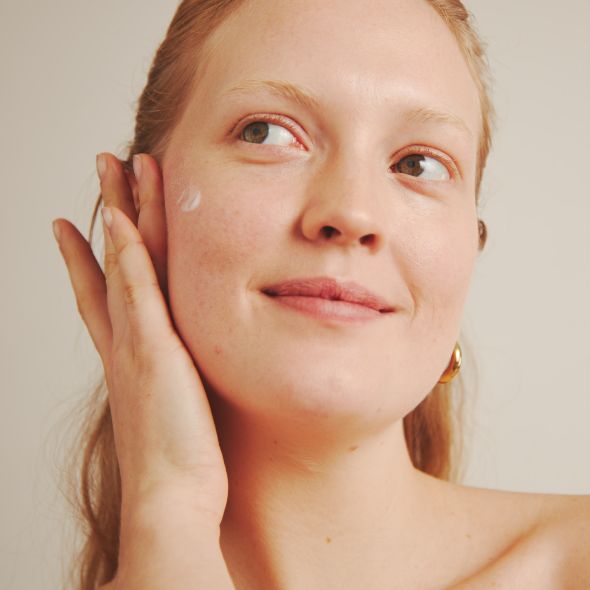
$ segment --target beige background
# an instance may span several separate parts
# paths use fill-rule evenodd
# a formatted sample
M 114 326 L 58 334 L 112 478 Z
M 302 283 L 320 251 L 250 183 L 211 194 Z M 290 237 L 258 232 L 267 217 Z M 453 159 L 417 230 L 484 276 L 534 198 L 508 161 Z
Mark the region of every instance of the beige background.
M 108 0 L 0 1 L 0 157 L 3 211 L 0 217 L 0 252 L 2 268 L 0 351 L 2 394 L 0 401 L 0 459 L 3 473 L 0 489 L 0 589 L 58 588 L 68 528 L 64 505 L 57 490 L 64 435 L 63 416 L 87 390 L 98 373 L 98 359 L 76 311 L 66 272 L 51 236 L 50 221 L 57 216 L 69 217 L 86 230 L 97 187 L 93 159 L 98 151 L 119 152 L 132 133 L 134 103 L 144 83 L 148 65 L 176 7 L 176 1 Z M 590 2 L 583 0 L 519 0 L 469 0 L 483 35 L 489 41 L 491 63 L 495 74 L 499 129 L 483 191 L 483 215 L 490 229 L 489 245 L 480 259 L 465 317 L 465 331 L 476 352 L 479 375 L 477 405 L 469 422 L 471 459 L 465 482 L 472 485 L 513 490 L 564 493 L 590 493 L 590 382 L 590 228 Z M 476 377 L 473 363 L 465 367 L 470 380 Z

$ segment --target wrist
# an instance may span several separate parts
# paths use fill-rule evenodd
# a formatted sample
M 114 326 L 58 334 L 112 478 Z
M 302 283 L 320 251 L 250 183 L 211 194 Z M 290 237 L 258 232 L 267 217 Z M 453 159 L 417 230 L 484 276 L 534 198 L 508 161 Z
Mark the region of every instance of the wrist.
M 162 590 L 170 588 L 177 590 L 192 590 L 204 588 L 213 588 L 221 590 L 230 590 L 234 587 L 221 550 L 219 527 L 192 515 L 191 510 L 180 507 L 171 510 L 167 501 L 165 510 L 159 505 L 143 505 L 122 516 L 117 581 L 114 587 L 129 590 Z

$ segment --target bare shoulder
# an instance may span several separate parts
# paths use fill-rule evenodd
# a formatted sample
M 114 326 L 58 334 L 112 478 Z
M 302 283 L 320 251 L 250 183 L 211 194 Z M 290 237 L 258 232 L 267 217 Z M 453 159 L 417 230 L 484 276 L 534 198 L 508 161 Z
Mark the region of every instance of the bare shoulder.
M 515 523 L 517 535 L 514 542 L 489 571 L 494 579 L 505 580 L 509 585 L 525 576 L 530 580 L 534 579 L 537 588 L 547 588 L 551 590 L 579 590 L 590 587 L 590 496 L 525 493 L 498 492 L 492 506 L 496 502 L 506 510 L 506 517 L 511 517 Z
M 480 564 L 464 582 L 456 586 L 457 590 L 476 590 L 493 587 L 504 588 L 534 587 L 539 590 L 579 590 L 590 587 L 590 496 L 511 492 L 461 486 L 456 486 L 453 490 L 461 500 L 461 504 L 469 515 L 473 529 L 484 532 L 484 546 L 487 554 Z
M 564 590 L 584 588 L 590 588 L 590 496 L 573 495 L 569 496 L 555 495 L 546 497 L 547 510 L 539 525 L 536 533 L 541 541 L 553 549 L 559 560 L 559 577 L 563 584 Z

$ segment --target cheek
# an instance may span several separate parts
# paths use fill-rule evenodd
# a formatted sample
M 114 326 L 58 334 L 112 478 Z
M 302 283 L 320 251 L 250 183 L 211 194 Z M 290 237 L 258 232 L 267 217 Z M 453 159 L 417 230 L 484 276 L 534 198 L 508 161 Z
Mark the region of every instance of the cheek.
M 225 198 L 221 199 L 219 194 L 212 195 L 207 189 L 202 189 L 186 198 L 167 219 L 168 228 L 169 262 L 178 266 L 183 266 L 185 271 L 190 272 L 198 268 L 199 272 L 226 278 L 229 282 L 241 278 L 248 269 L 252 270 L 256 255 L 268 249 L 271 238 L 268 232 L 269 222 L 263 212 L 254 205 L 237 203 Z
M 201 203 L 202 197 L 201 191 L 194 185 L 187 187 L 181 191 L 176 200 L 177 205 L 180 211 L 184 213 L 189 213 L 197 209 Z
M 439 331 L 443 334 L 458 330 L 464 304 L 473 272 L 478 250 L 478 240 L 477 219 L 475 208 L 466 210 L 446 211 L 444 215 L 433 215 L 430 219 L 419 218 L 406 229 L 403 246 L 405 250 L 403 269 L 414 303 L 414 318 L 423 318 L 425 329 Z
M 186 326 L 191 322 L 194 328 L 207 329 L 206 325 L 226 316 L 230 305 L 239 314 L 245 304 L 245 295 L 248 289 L 261 280 L 260 273 L 269 267 L 268 260 L 276 249 L 277 241 L 285 234 L 286 214 L 276 196 L 280 192 L 275 185 L 262 182 L 247 183 L 245 179 L 233 178 L 226 172 L 223 176 L 210 173 L 198 178 L 194 175 L 175 186 L 173 182 L 165 185 L 168 238 L 168 279 L 172 305 L 177 319 Z
M 250 375 L 255 381 L 261 373 L 268 372 L 265 359 L 253 351 L 265 350 L 264 334 L 252 319 L 258 295 L 254 292 L 275 268 L 271 262 L 276 254 L 278 241 L 288 238 L 288 213 L 277 195 L 276 185 L 254 182 L 254 189 L 244 189 L 245 183 L 226 178 L 224 183 L 202 180 L 197 184 L 201 204 L 187 212 L 182 209 L 181 191 L 167 193 L 168 259 L 168 282 L 171 312 L 177 329 L 203 376 L 220 391 L 229 391 L 245 387 Z

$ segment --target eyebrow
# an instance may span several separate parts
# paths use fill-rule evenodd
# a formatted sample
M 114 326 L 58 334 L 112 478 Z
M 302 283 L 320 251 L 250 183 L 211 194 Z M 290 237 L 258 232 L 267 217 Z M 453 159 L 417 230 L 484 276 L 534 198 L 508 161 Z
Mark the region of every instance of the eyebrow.
M 225 92 L 222 96 L 229 96 L 242 94 L 254 91 L 263 91 L 274 95 L 280 98 L 284 98 L 309 109 L 316 109 L 320 107 L 320 102 L 310 91 L 286 81 L 276 80 L 245 80 L 234 86 Z
M 417 107 L 409 110 L 406 114 L 407 119 L 411 122 L 422 123 L 426 123 L 431 121 L 436 123 L 454 126 L 471 136 L 473 135 L 472 131 L 463 120 L 455 114 L 426 107 Z
M 321 101 L 305 88 L 286 81 L 276 80 L 260 80 L 253 79 L 242 81 L 224 92 L 222 96 L 227 97 L 237 96 L 253 92 L 264 92 L 282 98 L 311 110 L 318 110 L 321 105 Z M 404 115 L 409 122 L 420 123 L 432 122 L 452 126 L 473 137 L 472 131 L 460 117 L 452 113 L 435 109 L 429 107 L 415 106 L 405 111 Z

